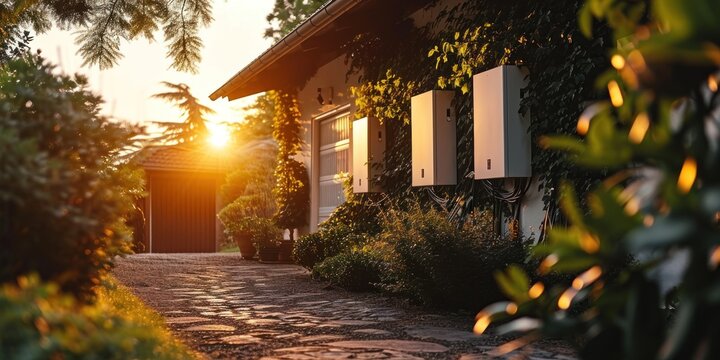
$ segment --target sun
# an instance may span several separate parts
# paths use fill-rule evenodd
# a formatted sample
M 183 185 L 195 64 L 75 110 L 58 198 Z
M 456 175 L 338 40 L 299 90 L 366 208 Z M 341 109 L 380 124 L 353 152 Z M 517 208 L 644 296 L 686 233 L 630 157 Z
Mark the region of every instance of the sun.
M 212 124 L 208 124 L 208 129 L 209 133 L 208 138 L 208 143 L 213 147 L 219 149 L 225 147 L 229 143 L 230 139 L 230 130 L 227 126 L 220 124 Z

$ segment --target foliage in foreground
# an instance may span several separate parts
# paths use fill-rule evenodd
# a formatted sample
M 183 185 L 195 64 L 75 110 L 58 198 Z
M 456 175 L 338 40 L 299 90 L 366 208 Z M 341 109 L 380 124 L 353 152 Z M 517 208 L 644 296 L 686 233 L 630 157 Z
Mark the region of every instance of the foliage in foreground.
M 138 131 L 98 115 L 101 99 L 88 91 L 86 78 L 52 74 L 55 68 L 38 57 L 25 57 L 0 66 L 0 244 L 0 282 L 13 281 L 23 274 L 37 272 L 42 279 L 56 281 L 63 290 L 78 295 L 91 295 L 90 289 L 112 265 L 114 256 L 130 253 L 131 239 L 125 220 L 132 211 L 134 198 L 141 194 L 142 179 L 135 168 L 120 158 Z
M 37 276 L 20 277 L 17 285 L 6 283 L 0 290 L 0 358 L 7 359 L 140 359 L 192 359 L 196 358 L 185 346 L 172 336 L 165 326 L 161 316 L 148 308 L 126 288 L 118 284 L 111 278 L 106 278 L 103 285 L 98 288 L 97 301 L 92 305 L 78 304 L 72 296 L 62 294 L 54 283 L 42 283 Z
M 84 58 L 84 64 L 97 65 L 102 69 L 110 68 L 121 59 L 120 45 L 122 40 L 133 40 L 139 38 L 154 40 L 157 32 L 161 31 L 167 46 L 167 55 L 172 61 L 172 67 L 177 70 L 195 72 L 200 61 L 200 51 L 203 43 L 199 37 L 200 28 L 208 26 L 212 20 L 212 2 L 205 0 L 188 0 L 180 2 L 164 0 L 145 2 L 95 2 L 87 0 L 61 1 L 51 0 L 21 0 L 4 3 L 0 8 L 0 45 L 15 42 L 20 36 L 16 32 L 3 30 L 10 29 L 32 30 L 37 33 L 44 33 L 56 26 L 60 28 L 75 27 L 78 31 L 77 41 L 80 46 L 79 53 Z
M 549 243 L 537 249 L 534 254 L 542 259 L 539 272 L 552 270 L 575 276 L 571 282 L 552 287 L 534 283 L 519 269 L 512 268 L 497 278 L 512 301 L 489 306 L 478 315 L 476 330 L 482 333 L 491 322 L 509 322 L 498 329 L 505 332 L 518 331 L 527 335 L 500 349 L 512 350 L 535 338 L 564 336 L 572 340 L 583 339 L 577 344 L 584 359 L 716 359 L 720 357 L 720 217 L 720 137 L 717 110 L 719 106 L 717 50 L 720 46 L 720 2 L 709 0 L 658 0 L 647 2 L 589 0 L 580 15 L 581 24 L 588 33 L 594 17 L 606 20 L 614 27 L 619 46 L 610 59 L 615 70 L 597 80 L 608 89 L 610 101 L 589 106 L 578 122 L 577 131 L 586 138 L 555 137 L 547 140 L 545 145 L 570 152 L 581 166 L 618 169 L 588 196 L 588 213 L 580 207 L 572 186 L 562 188 L 562 207 L 571 224 L 569 228 L 556 228 L 550 234 Z M 617 272 L 610 271 L 629 256 L 634 256 L 636 261 Z M 673 284 L 673 274 L 680 280 Z

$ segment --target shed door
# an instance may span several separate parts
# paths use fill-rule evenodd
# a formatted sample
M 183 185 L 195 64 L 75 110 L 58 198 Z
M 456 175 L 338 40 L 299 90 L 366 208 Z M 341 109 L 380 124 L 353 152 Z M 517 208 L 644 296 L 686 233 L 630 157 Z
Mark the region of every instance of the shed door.
M 160 253 L 178 253 L 215 252 L 216 226 L 216 209 L 215 178 L 196 175 L 171 174 L 173 175 L 160 175 L 152 177 L 151 190 L 151 252 Z

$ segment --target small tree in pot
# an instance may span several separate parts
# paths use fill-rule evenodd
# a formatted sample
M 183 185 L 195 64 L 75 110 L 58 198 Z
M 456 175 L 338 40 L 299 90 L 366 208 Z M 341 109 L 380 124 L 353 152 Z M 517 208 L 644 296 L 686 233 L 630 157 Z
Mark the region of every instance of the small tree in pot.
M 250 211 L 248 203 L 252 201 L 252 196 L 241 196 L 221 210 L 218 215 L 225 228 L 226 234 L 231 237 L 238 245 L 242 258 L 248 260 L 254 258 L 256 253 L 256 249 L 251 240 L 250 225 Z
M 269 190 L 260 185 L 249 185 L 245 190 L 245 195 L 240 196 L 234 201 L 225 207 L 218 215 L 225 228 L 226 233 L 231 236 L 238 246 L 243 259 L 252 259 L 256 253 L 256 249 L 252 239 L 252 233 L 258 221 L 257 219 L 270 220 L 274 212 L 274 203 Z
M 252 243 L 258 250 L 260 261 L 277 261 L 282 237 L 282 231 L 271 219 L 258 217 L 246 218 L 250 229 L 250 235 Z

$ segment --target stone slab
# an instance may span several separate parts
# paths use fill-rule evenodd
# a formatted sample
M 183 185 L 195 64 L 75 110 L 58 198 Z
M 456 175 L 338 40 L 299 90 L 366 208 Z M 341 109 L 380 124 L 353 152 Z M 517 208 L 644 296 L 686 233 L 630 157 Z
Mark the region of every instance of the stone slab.
M 450 349 L 442 345 L 434 343 L 420 341 L 400 340 L 391 340 L 358 340 L 333 342 L 326 345 L 330 346 L 348 348 L 373 349 L 383 349 L 400 351 L 405 352 L 416 352 L 439 353 L 446 352 Z
M 188 316 L 190 317 L 167 317 L 165 320 L 167 324 L 184 324 L 195 323 L 200 322 L 211 321 L 211 319 L 200 317 Z
M 227 332 L 233 331 L 237 330 L 234 327 L 226 325 L 208 324 L 210 325 L 202 325 L 194 326 L 187 328 L 186 328 L 182 330 L 189 331 L 211 331 L 216 332 L 214 331 Z

